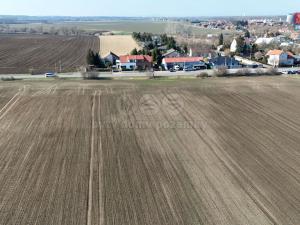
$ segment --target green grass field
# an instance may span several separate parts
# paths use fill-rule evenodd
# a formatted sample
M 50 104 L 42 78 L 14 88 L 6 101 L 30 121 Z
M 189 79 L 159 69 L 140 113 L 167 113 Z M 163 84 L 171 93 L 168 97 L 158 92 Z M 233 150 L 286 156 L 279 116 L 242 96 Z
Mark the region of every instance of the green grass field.
M 118 33 L 144 32 L 159 33 L 164 33 L 168 22 L 163 22 L 141 21 L 96 21 L 94 22 L 65 22 L 49 24 L 34 23 L 30 24 L 11 24 L 10 27 L 13 28 L 33 28 L 33 29 L 42 27 L 44 31 L 50 30 L 53 27 L 57 29 L 65 27 L 69 28 L 74 27 L 88 32 L 105 31 L 112 31 Z
M 27 28 L 39 29 L 42 27 L 43 31 L 48 31 L 52 28 L 58 29 L 63 28 L 70 28 L 75 27 L 80 30 L 88 32 L 109 31 L 113 32 L 117 34 L 128 34 L 134 32 L 148 32 L 152 33 L 159 34 L 165 33 L 168 26 L 169 22 L 160 22 L 145 20 L 124 21 L 120 20 L 121 21 L 102 21 L 80 22 L 64 22 L 49 24 L 34 23 L 28 24 L 11 24 L 10 27 L 11 29 L 16 28 L 14 29 Z M 191 26 L 191 30 L 194 35 L 198 35 L 215 34 L 221 33 L 223 31 L 216 29 L 207 29 L 199 28 Z

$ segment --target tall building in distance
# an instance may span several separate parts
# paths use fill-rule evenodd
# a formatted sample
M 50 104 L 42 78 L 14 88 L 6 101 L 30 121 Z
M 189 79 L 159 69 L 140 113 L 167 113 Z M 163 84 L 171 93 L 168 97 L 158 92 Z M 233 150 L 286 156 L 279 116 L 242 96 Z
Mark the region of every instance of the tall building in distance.
M 300 30 L 300 14 L 298 11 L 297 13 L 289 14 L 287 16 L 287 23 L 291 24 L 292 25 L 293 25 L 295 30 L 298 31 Z
M 288 14 L 287 17 L 287 23 L 292 24 L 293 22 L 294 14 Z

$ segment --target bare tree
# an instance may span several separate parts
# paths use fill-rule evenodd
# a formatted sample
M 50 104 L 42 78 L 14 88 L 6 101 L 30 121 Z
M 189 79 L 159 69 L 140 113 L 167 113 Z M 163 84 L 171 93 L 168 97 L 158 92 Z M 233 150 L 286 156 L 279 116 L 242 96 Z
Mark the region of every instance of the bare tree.
M 263 54 L 260 52 L 256 52 L 254 55 L 255 59 L 257 60 L 261 60 L 263 58 Z

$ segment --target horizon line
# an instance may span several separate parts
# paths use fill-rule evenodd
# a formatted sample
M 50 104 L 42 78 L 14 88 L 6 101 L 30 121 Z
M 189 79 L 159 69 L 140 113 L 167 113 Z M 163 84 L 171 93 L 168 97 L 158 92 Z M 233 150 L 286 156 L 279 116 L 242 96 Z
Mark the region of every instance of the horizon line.
M 255 14 L 249 15 L 218 15 L 206 16 L 208 15 L 197 16 L 193 15 L 193 16 L 154 16 L 147 15 L 149 16 L 120 16 L 112 15 L 114 16 L 96 15 L 92 15 L 86 16 L 82 15 L 78 16 L 62 15 L 32 15 L 12 14 L 0 14 L 0 16 L 13 16 L 18 17 L 16 16 L 33 17 L 62 17 L 81 18 L 89 18 L 98 17 L 121 18 L 190 18 L 209 17 L 254 17 L 265 17 L 263 16 L 272 17 L 284 16 L 288 15 L 289 13 L 285 14 L 280 14 L 274 15 L 276 14 L 260 15 L 253 15 Z

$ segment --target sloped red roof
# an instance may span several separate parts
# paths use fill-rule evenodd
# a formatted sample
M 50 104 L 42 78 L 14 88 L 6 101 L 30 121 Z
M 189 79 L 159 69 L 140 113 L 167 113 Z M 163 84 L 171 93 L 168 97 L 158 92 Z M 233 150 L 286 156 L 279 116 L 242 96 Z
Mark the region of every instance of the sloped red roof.
M 267 54 L 268 56 L 273 55 L 282 55 L 280 54 L 286 53 L 282 50 L 270 50 Z M 288 57 L 292 57 L 293 59 L 294 55 L 290 52 L 286 52 L 288 55 Z
M 148 55 L 144 55 L 144 58 L 147 60 L 145 61 L 152 62 L 152 57 Z
M 269 55 L 282 55 L 280 54 L 285 53 L 281 50 L 271 50 L 266 54 Z
M 120 58 L 120 62 L 122 63 L 126 63 L 130 60 L 141 60 L 145 61 L 152 62 L 152 57 L 148 55 L 125 55 L 118 57 Z
M 199 62 L 203 60 L 203 57 L 177 57 L 175 58 L 164 58 L 164 61 L 167 63 L 176 63 L 191 62 Z

